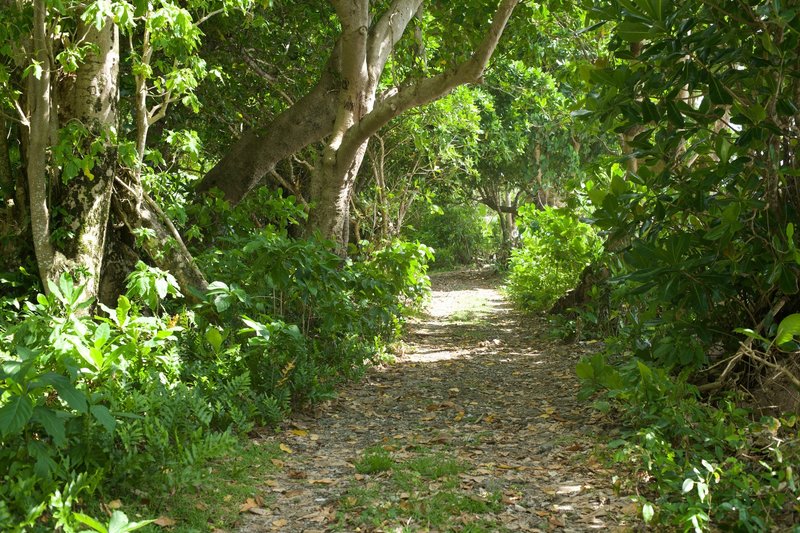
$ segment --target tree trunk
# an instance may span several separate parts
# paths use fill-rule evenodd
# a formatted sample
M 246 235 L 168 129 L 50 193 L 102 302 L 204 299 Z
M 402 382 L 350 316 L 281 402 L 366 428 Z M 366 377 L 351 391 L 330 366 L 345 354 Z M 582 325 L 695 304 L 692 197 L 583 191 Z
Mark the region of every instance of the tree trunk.
M 51 243 L 50 222 L 47 188 L 47 152 L 49 143 L 51 96 L 51 67 L 47 44 L 47 30 L 46 23 L 47 17 L 45 0 L 34 0 L 34 16 L 32 36 L 33 57 L 43 69 L 38 77 L 34 75 L 29 76 L 27 93 L 28 123 L 27 173 L 32 234 L 35 254 L 40 275 L 46 292 L 48 291 L 47 282 L 53 272 L 56 255 Z
M 3 202 L 2 208 L 7 207 L 6 202 L 13 197 L 15 182 L 11 166 L 8 139 L 8 126 L 4 118 L 0 116 L 0 198 Z
M 88 130 L 85 151 L 89 151 L 89 145 L 100 138 L 104 144 L 104 150 L 96 155 L 93 167 L 85 169 L 81 174 L 68 180 L 60 193 L 60 208 L 66 215 L 64 222 L 72 235 L 61 247 L 62 260 L 47 276 L 54 279 L 62 271 L 83 272 L 85 279 L 84 297 L 95 299 L 98 295 L 106 244 L 106 234 L 108 228 L 113 181 L 118 170 L 116 140 L 119 67 L 119 30 L 110 17 L 99 30 L 93 25 L 79 24 L 78 33 L 95 46 L 93 52 L 88 54 L 78 70 L 74 81 L 64 96 L 63 111 L 68 123 L 75 121 Z
M 287 158 L 313 143 L 320 141 L 331 133 L 336 115 L 335 105 L 340 88 L 337 66 L 340 48 L 337 43 L 316 86 L 306 95 L 267 124 L 246 133 L 233 145 L 225 156 L 209 171 L 196 188 L 197 193 L 204 193 L 216 188 L 222 192 L 225 199 L 233 205 L 238 203 L 282 160 Z
M 131 233 L 135 234 L 137 230 L 145 230 L 144 235 L 139 244 L 158 267 L 173 274 L 185 296 L 191 300 L 197 300 L 194 291 L 206 291 L 207 283 L 203 275 L 196 266 L 179 233 L 171 221 L 154 201 L 134 182 L 130 186 L 118 178 L 114 198 L 114 207 L 117 214 Z
M 218 186 L 231 203 L 239 201 L 280 160 L 325 137 L 325 147 L 317 161 L 318 167 L 312 174 L 311 195 L 312 205 L 305 234 L 319 233 L 324 237 L 337 241 L 342 249 L 346 243 L 350 195 L 370 137 L 393 118 L 412 108 L 426 104 L 447 94 L 457 86 L 479 80 L 497 45 L 508 20 L 519 0 L 502 0 L 484 39 L 468 60 L 441 74 L 390 90 L 380 99 L 377 95 L 380 79 L 391 52 L 422 4 L 422 0 L 394 0 L 380 17 L 374 17 L 368 0 L 334 0 L 333 4 L 342 27 L 342 33 L 320 81 L 312 92 L 281 114 L 268 126 L 244 136 L 203 180 L 197 190 L 202 192 Z

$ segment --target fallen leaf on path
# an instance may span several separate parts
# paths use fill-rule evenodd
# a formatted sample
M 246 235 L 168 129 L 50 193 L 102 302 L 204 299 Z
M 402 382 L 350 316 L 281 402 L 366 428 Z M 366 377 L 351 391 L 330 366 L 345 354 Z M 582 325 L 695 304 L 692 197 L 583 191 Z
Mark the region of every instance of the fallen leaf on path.
M 110 509 L 114 509 L 114 510 L 122 508 L 122 504 L 121 500 L 117 499 L 108 503 L 107 505 Z
M 270 460 L 274 466 L 281 468 L 284 466 L 285 466 L 285 462 L 279 459 L 274 458 Z
M 275 529 L 280 529 L 284 527 L 289 523 L 286 519 L 278 519 L 274 521 L 273 521 L 271 525 L 272 529 L 277 530 Z
M 291 434 L 300 437 L 304 437 L 308 435 L 308 431 L 303 429 L 292 429 L 288 431 Z
M 279 445 L 280 450 L 288 454 L 293 454 L 294 452 L 290 447 L 285 444 L 281 443 Z
M 177 522 L 173 519 L 163 516 L 160 517 L 153 521 L 153 523 L 161 527 L 168 527 L 175 526 Z
M 311 484 L 334 484 L 335 482 L 336 481 L 330 478 L 323 478 L 321 479 L 310 479 L 309 482 Z
M 247 498 L 244 504 L 241 505 L 239 509 L 239 513 L 242 513 L 247 512 L 254 508 L 258 507 L 260 505 L 252 498 Z
M 463 419 L 465 415 L 464 411 L 459 411 L 454 418 L 455 423 L 456 422 L 459 422 Z

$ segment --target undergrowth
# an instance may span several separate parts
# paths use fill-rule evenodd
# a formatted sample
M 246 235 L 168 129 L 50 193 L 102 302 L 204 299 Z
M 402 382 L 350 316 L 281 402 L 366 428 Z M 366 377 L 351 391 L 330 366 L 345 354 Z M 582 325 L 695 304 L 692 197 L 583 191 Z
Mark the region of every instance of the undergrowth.
M 753 413 L 738 406 L 741 400 L 730 394 L 712 401 L 702 400 L 695 386 L 687 382 L 686 375 L 672 376 L 662 368 L 637 358 L 611 365 L 601 353 L 581 361 L 576 370 L 584 383 L 581 398 L 595 397 L 595 407 L 613 416 L 625 426 L 621 435 L 607 443 L 608 459 L 623 471 L 615 478 L 622 492 L 636 494 L 645 522 L 700 532 L 710 528 L 737 531 L 800 530 L 800 486 L 796 478 L 800 455 L 800 426 L 796 415 L 753 419 Z
M 272 426 L 293 409 L 331 397 L 341 381 L 356 378 L 398 336 L 405 314 L 423 300 L 429 285 L 425 272 L 431 251 L 420 244 L 397 242 L 370 252 L 356 261 L 344 261 L 322 242 L 293 240 L 270 225 L 261 231 L 230 237 L 229 247 L 205 257 L 206 269 L 217 279 L 192 307 L 182 300 L 173 276 L 140 263 L 129 277 L 127 291 L 112 308 L 82 299 L 82 286 L 67 273 L 32 300 L 19 293 L 0 302 L 0 531 L 131 530 L 148 525 L 147 519 L 131 523 L 121 509 L 102 508 L 111 516 L 97 520 L 97 503 L 124 499 L 125 508 L 141 509 L 140 515 L 149 518 L 162 511 L 163 495 L 200 491 L 215 467 L 234 468 L 220 458 L 241 447 L 241 438 L 256 426 Z M 210 516 L 205 521 L 226 523 L 227 518 Z

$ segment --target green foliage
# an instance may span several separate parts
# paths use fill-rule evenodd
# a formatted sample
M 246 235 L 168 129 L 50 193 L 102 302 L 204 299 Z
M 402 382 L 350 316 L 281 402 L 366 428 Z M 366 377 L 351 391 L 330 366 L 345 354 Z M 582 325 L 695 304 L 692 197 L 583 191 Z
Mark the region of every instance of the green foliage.
M 528 310 L 548 310 L 556 300 L 575 285 L 582 271 L 600 253 L 601 241 L 590 226 L 578 220 L 577 216 L 566 211 L 548 207 L 538 211 L 533 204 L 529 204 L 520 208 L 521 247 L 512 252 L 508 282 L 508 291 L 514 301 Z
M 439 268 L 451 268 L 457 266 L 471 265 L 488 257 L 492 249 L 491 242 L 491 228 L 487 226 L 483 213 L 486 210 L 472 205 L 456 205 L 450 204 L 443 207 L 435 206 L 431 209 L 421 208 L 412 215 L 411 226 L 407 231 L 408 235 L 432 247 L 435 251 L 434 267 Z
M 578 69 L 579 76 L 593 86 L 575 113 L 622 138 L 616 157 L 594 168 L 582 190 L 593 206 L 593 223 L 606 237 L 605 265 L 612 278 L 597 291 L 605 298 L 608 355 L 581 362 L 576 371 L 585 382 L 584 397 L 603 389 L 597 407 L 623 416 L 627 429 L 622 439 L 612 442 L 615 461 L 641 468 L 627 477 L 638 485 L 630 487 L 642 495 L 643 517 L 652 523 L 698 531 L 708 529 L 751 531 L 788 528 L 797 522 L 797 487 L 792 469 L 799 459 L 796 418 L 779 414 L 756 421 L 756 415 L 736 407 L 743 400 L 727 395 L 701 400 L 699 391 L 727 389 L 736 383 L 768 398 L 777 388 L 770 378 L 770 391 L 757 390 L 776 365 L 793 368 L 796 345 L 799 266 L 794 230 L 799 212 L 796 97 L 800 86 L 796 72 L 800 21 L 795 7 L 784 3 L 752 2 L 738 6 L 725 2 L 609 1 L 591 3 L 589 15 L 609 38 L 610 58 Z
M 86 314 L 93 302 L 83 300 L 82 289 L 66 274 L 34 303 L 27 301 L 15 321 L 0 323 L 0 475 L 5 481 L 0 487 L 0 528 L 11 531 L 28 527 L 35 529 L 74 528 L 78 521 L 102 532 L 101 526 L 111 530 L 132 530 L 143 524 L 129 523 L 116 515 L 107 526 L 74 512 L 101 487 L 102 492 L 147 487 L 163 490 L 197 478 L 197 464 L 230 449 L 234 442 L 229 412 L 249 391 L 246 379 L 216 391 L 215 397 L 204 397 L 201 389 L 181 383 L 182 366 L 176 345 L 182 330 L 175 317 L 139 314 L 163 288 L 165 296 L 175 292 L 162 287 L 163 273 L 141 267 L 130 277 L 128 296 L 120 296 L 116 309 L 101 306 L 104 316 L 91 317 Z
M 796 503 L 800 493 L 794 470 L 800 459 L 800 434 L 796 415 L 779 418 L 765 417 L 754 423 L 751 413 L 736 406 L 736 398 L 722 398 L 715 406 L 699 401 L 697 388 L 687 383 L 685 375 L 674 378 L 662 369 L 634 358 L 617 365 L 609 365 L 601 354 L 579 362 L 577 371 L 584 384 L 582 394 L 585 398 L 600 391 L 594 406 L 605 411 L 612 409 L 622 417 L 627 428 L 620 437 L 608 443 L 610 459 L 627 471 L 617 479 L 622 489 L 639 493 L 645 520 L 661 524 L 675 524 L 687 530 L 700 531 L 712 526 L 727 530 L 757 531 L 784 527 L 798 520 Z
M 357 262 L 344 262 L 324 243 L 291 240 L 284 233 L 269 227 L 254 235 L 230 238 L 233 248 L 215 251 L 207 257 L 209 271 L 226 280 L 213 283 L 197 319 L 200 330 L 205 332 L 185 355 L 187 363 L 194 366 L 196 375 L 210 376 L 224 368 L 226 373 L 250 372 L 252 390 L 276 398 L 281 406 L 319 400 L 330 395 L 337 381 L 357 375 L 365 363 L 381 351 L 381 346 L 395 339 L 400 322 L 408 308 L 421 304 L 429 283 L 425 273 L 431 253 L 424 245 L 395 242 Z M 246 272 L 237 267 L 242 264 L 250 265 Z M 222 331 L 239 331 L 224 335 Z M 228 355 L 236 352 L 235 360 Z

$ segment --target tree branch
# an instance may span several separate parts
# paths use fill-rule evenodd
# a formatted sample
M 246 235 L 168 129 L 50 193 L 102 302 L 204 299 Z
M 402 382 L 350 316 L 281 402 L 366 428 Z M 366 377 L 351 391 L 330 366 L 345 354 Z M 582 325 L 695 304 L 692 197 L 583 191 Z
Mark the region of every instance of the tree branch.
M 400 88 L 394 95 L 388 97 L 379 104 L 356 125 L 347 132 L 341 145 L 344 161 L 366 140 L 379 131 L 381 127 L 395 117 L 411 108 L 423 105 L 442 97 L 460 85 L 479 81 L 500 39 L 510 17 L 519 0 L 502 0 L 486 35 L 471 57 L 451 70 Z
M 369 38 L 367 59 L 370 66 L 371 74 L 379 76 L 383 69 L 394 46 L 402 36 L 408 24 L 413 18 L 423 0 L 395 0 L 379 20 L 372 30 Z

